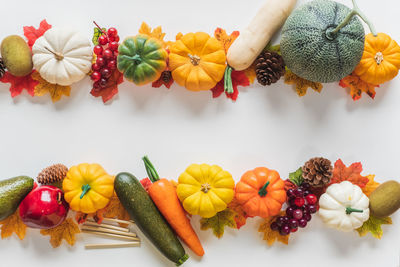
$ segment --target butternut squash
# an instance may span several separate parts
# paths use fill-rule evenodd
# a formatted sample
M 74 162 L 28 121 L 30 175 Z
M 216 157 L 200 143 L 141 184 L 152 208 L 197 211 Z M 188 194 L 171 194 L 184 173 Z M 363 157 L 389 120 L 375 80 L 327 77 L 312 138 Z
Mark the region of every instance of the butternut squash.
M 284 23 L 296 4 L 297 0 L 267 0 L 250 23 L 247 28 L 242 31 L 239 36 L 230 47 L 227 54 L 227 60 L 229 65 L 236 70 L 243 70 L 248 68 L 265 47 L 275 33 Z

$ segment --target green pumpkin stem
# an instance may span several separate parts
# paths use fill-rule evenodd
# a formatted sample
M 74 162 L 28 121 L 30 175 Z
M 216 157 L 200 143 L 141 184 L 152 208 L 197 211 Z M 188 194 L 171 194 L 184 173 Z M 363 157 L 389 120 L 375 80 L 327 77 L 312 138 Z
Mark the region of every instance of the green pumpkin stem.
M 356 2 L 356 0 L 352 0 L 353 4 L 353 8 L 352 10 L 347 16 L 334 30 L 330 31 L 327 32 L 327 35 L 328 39 L 334 39 L 334 37 L 340 30 L 341 29 L 348 24 L 354 15 L 358 15 L 368 26 L 369 27 L 372 34 L 376 37 L 378 35 L 374 26 L 364 13 L 359 8 Z
M 268 180 L 264 185 L 259 191 L 258 193 L 261 197 L 265 197 L 267 195 L 267 191 L 266 189 L 267 187 L 270 183 Z
M 144 156 L 142 159 L 144 162 L 147 174 L 148 174 L 149 178 L 153 183 L 159 180 L 160 179 L 158 174 L 155 168 L 147 156 Z
M 363 210 L 351 208 L 352 207 L 346 207 L 346 214 L 350 215 L 352 212 L 363 213 Z
M 91 188 L 89 184 L 84 184 L 86 185 L 83 185 L 81 189 L 82 189 L 82 194 L 81 192 L 80 199 L 81 199 L 86 195 Z
M 229 94 L 232 94 L 234 91 L 232 81 L 232 71 L 233 69 L 228 65 L 225 70 L 224 77 L 224 91 Z

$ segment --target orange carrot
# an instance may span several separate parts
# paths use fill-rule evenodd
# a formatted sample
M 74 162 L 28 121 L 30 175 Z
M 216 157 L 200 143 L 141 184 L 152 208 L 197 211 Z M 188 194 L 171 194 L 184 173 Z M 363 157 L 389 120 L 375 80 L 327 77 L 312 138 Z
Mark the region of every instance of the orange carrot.
M 149 178 L 153 183 L 148 189 L 148 193 L 155 204 L 164 217 L 179 237 L 193 252 L 199 256 L 204 256 L 204 250 L 197 235 L 192 227 L 180 202 L 176 193 L 176 189 L 170 181 L 164 178 L 160 179 L 154 167 L 146 155 L 143 159 Z

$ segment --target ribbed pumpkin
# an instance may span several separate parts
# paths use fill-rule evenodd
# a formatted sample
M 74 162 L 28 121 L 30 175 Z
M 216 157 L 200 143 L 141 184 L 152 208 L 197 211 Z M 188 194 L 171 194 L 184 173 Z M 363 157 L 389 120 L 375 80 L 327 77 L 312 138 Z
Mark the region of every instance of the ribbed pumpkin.
M 161 75 L 161 74 L 166 67 L 166 62 L 168 55 L 161 42 L 155 38 L 150 37 L 146 35 L 138 35 L 133 37 L 127 37 L 119 47 L 118 51 L 117 64 L 118 70 L 123 73 L 126 79 L 133 82 L 137 85 L 143 85 L 157 80 Z
M 258 216 L 265 218 L 279 214 L 280 211 L 283 204 L 286 200 L 286 192 L 284 189 L 284 182 L 277 171 L 262 167 L 258 167 L 243 174 L 240 181 L 237 183 L 235 191 L 235 197 L 239 204 L 241 204 L 245 212 L 250 216 Z
M 378 85 L 393 79 L 398 74 L 400 67 L 400 46 L 388 35 L 384 33 L 379 33 L 376 37 L 369 33 L 366 37 L 364 53 L 360 62 L 354 71 L 360 78 L 366 82 L 376 85 Z
M 315 82 L 332 82 L 339 81 L 343 78 L 351 73 L 360 61 L 364 50 L 364 42 L 365 34 L 363 26 L 357 16 L 352 17 L 348 24 L 341 28 L 337 34 L 331 35 L 328 33 L 336 28 L 346 17 L 351 11 L 348 7 L 336 2 L 328 0 L 316 0 L 306 3 L 298 8 L 290 15 L 282 29 L 281 48 L 282 55 L 286 64 L 291 71 L 302 78 Z
M 216 165 L 200 164 L 192 164 L 179 176 L 178 180 L 177 193 L 179 198 L 182 203 L 185 210 L 192 215 L 200 215 L 201 217 L 208 218 L 213 217 L 216 213 L 225 209 L 232 200 L 234 195 L 234 189 L 235 183 L 230 173 L 224 170 L 220 167 Z
M 175 42 L 170 46 L 169 65 L 174 81 L 192 91 L 210 90 L 223 78 L 226 65 L 226 58 L 224 49 L 221 43 L 214 37 L 210 37 L 207 33 L 201 32 L 195 33 L 188 33 Z

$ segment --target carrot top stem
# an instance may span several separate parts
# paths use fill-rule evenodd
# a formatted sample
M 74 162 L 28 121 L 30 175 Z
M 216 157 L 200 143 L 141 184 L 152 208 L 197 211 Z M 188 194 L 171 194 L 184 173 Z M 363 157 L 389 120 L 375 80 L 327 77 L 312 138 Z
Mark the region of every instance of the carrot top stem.
M 153 165 L 147 156 L 145 156 L 141 159 L 143 159 L 146 170 L 147 173 L 149 178 L 153 183 L 159 180 L 160 179 L 158 174 Z

